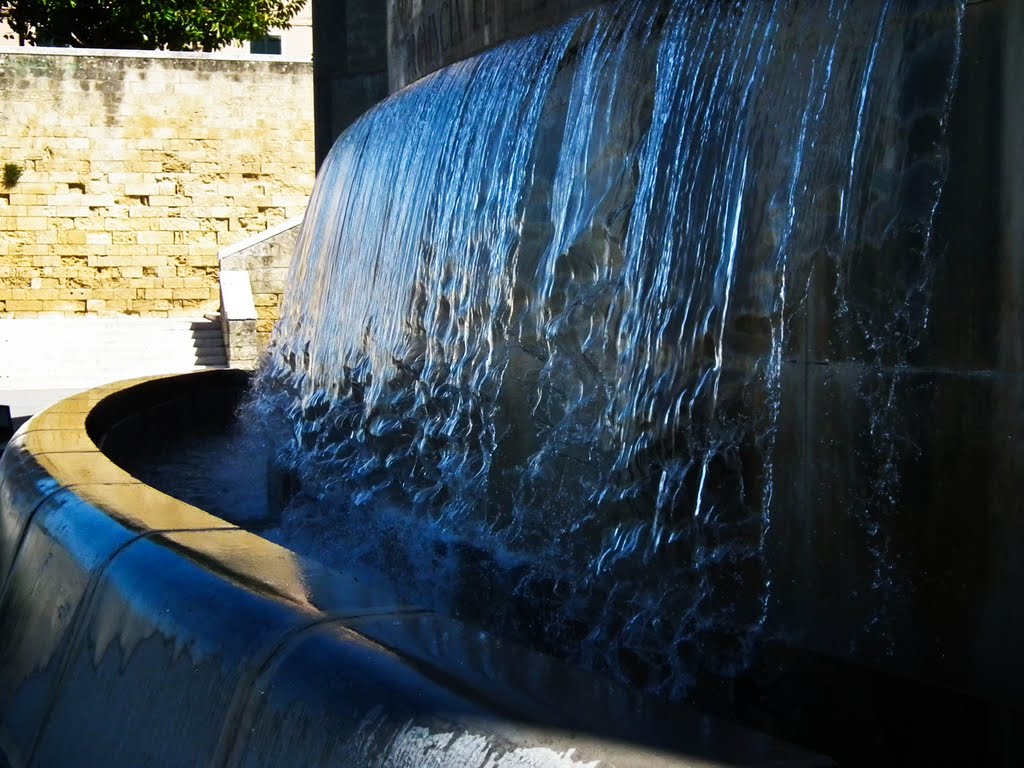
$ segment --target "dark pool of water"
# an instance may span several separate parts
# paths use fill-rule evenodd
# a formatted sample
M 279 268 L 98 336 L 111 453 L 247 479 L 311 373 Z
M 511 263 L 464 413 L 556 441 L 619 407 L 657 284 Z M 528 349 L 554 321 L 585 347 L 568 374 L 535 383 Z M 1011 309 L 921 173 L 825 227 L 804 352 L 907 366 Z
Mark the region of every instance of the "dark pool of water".
M 273 494 L 272 474 L 268 472 L 270 451 L 256 439 L 235 428 L 225 431 L 219 428 L 205 428 L 173 439 L 165 440 L 154 450 L 137 458 L 127 469 L 141 481 L 187 503 L 205 510 L 222 519 L 250 530 L 261 531 L 273 526 L 276 520 L 271 514 Z

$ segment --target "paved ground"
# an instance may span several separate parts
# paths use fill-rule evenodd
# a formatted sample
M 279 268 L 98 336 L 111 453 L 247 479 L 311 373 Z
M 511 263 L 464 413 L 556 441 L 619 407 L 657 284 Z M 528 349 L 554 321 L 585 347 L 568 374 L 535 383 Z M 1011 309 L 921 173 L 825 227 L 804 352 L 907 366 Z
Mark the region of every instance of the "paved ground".
M 24 419 L 63 399 L 84 390 L 82 388 L 64 388 L 60 389 L 0 389 L 0 405 L 6 405 L 10 407 L 12 417 L 16 420 L 20 418 Z
M 147 318 L 119 317 L 73 318 L 12 319 L 0 317 L 0 390 L 32 390 L 69 389 L 154 374 L 183 372 L 208 367 L 222 367 L 226 364 L 222 331 L 219 323 L 201 318 Z
M 154 318 L 110 317 L 106 318 L 80 318 L 0 319 L 0 406 L 9 406 L 15 429 L 32 415 L 66 397 L 89 388 L 139 376 L 183 372 L 226 365 L 220 322 L 202 318 Z M 0 447 L 5 443 L 5 408 L 0 410 Z
M 33 415 L 62 399 L 81 391 L 85 388 L 71 389 L 60 389 L 33 390 L 27 389 L 0 389 L 0 420 L 5 415 L 2 406 L 9 407 L 14 432 Z M 0 423 L 0 453 L 5 447 L 9 436 L 6 431 L 6 424 Z M 5 768 L 2 760 L 0 758 L 0 768 Z

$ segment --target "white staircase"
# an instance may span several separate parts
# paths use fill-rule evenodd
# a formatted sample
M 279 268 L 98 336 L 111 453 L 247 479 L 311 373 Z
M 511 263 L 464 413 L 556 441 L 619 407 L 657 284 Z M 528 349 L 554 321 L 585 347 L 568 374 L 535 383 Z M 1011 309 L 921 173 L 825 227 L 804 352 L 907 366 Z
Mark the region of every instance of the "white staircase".
M 127 317 L 71 318 L 0 319 L 0 390 L 79 390 L 123 379 L 154 374 L 172 373 L 226 366 L 220 322 L 203 318 L 154 319 Z

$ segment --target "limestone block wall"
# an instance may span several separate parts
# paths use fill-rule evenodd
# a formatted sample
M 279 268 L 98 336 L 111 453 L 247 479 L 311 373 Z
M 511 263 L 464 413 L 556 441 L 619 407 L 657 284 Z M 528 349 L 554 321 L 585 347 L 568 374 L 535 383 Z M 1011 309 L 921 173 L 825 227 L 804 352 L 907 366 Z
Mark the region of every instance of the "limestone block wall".
M 0 186 L 0 316 L 24 317 L 51 314 L 130 314 L 150 316 L 185 316 L 217 310 L 219 297 L 217 282 L 219 250 L 303 212 L 314 180 L 312 63 L 267 56 L 228 57 L 206 54 L 24 49 L 0 53 L 0 165 L 11 163 L 25 168 L 14 186 Z
M 388 94 L 387 0 L 337 0 L 326 3 L 322 0 L 312 5 L 316 127 L 316 151 L 318 168 L 339 135 L 365 111 L 384 98 Z

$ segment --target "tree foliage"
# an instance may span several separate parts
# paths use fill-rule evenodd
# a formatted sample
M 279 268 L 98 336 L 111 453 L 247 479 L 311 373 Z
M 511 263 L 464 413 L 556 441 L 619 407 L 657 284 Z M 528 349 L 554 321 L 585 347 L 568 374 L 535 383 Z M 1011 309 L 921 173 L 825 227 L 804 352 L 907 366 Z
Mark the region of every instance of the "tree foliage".
M 235 41 L 259 39 L 266 36 L 271 27 L 285 28 L 307 0 L 0 0 L 0 15 L 24 41 L 42 45 L 133 49 L 216 50 Z

